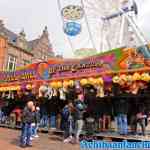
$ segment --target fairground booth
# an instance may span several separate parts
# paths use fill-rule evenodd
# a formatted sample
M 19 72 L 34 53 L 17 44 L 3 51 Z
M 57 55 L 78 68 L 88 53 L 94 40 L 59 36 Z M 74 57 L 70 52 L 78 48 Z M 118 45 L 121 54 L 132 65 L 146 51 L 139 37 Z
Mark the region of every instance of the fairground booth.
M 22 109 L 25 104 L 27 100 L 33 100 L 40 105 L 44 107 L 48 107 L 46 111 L 56 111 L 58 115 L 63 106 L 62 102 L 58 102 L 58 100 L 64 102 L 66 99 L 72 101 L 76 98 L 76 93 L 81 94 L 83 99 L 89 107 L 89 112 L 96 116 L 100 116 L 107 111 L 113 120 L 115 115 L 115 111 L 113 105 L 113 101 L 117 95 L 126 98 L 130 106 L 128 108 L 128 114 L 129 119 L 132 111 L 132 104 L 130 100 L 134 101 L 134 99 L 138 97 L 142 97 L 143 103 L 146 104 L 146 109 L 149 111 L 150 105 L 147 99 L 150 92 L 150 59 L 150 52 L 144 46 L 137 48 L 120 48 L 107 52 L 86 58 L 80 59 L 50 59 L 49 61 L 32 64 L 26 66 L 18 69 L 14 72 L 0 72 L 0 95 L 1 107 L 4 111 L 6 116 L 11 116 L 13 111 L 17 114 L 20 110 L 18 108 Z M 50 99 L 54 96 L 57 103 L 45 103 L 46 99 Z M 55 107 L 57 111 L 52 109 Z

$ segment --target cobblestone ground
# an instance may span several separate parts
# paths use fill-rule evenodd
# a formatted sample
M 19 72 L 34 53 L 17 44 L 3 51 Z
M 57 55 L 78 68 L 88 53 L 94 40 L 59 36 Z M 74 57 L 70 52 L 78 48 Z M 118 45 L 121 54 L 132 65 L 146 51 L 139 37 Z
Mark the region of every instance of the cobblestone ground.
M 33 142 L 33 147 L 31 148 L 25 148 L 25 150 L 80 150 L 79 145 L 65 144 L 63 143 L 61 138 L 57 136 L 54 136 L 46 134 L 40 134 L 40 138 L 35 139 Z M 13 130 L 4 128 L 0 128 L 0 150 L 19 150 L 24 149 L 19 147 L 19 139 L 20 131 L 16 130 Z

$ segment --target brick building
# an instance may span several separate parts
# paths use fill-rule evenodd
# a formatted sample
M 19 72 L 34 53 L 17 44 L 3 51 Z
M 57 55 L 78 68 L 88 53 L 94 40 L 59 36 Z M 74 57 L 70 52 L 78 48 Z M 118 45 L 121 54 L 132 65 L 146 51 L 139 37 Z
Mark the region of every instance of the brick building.
M 12 71 L 16 69 L 17 67 L 26 65 L 30 63 L 40 62 L 41 61 L 45 61 L 49 59 L 50 58 L 54 57 L 54 54 L 52 49 L 52 45 L 51 45 L 49 40 L 47 27 L 46 26 L 44 30 L 40 37 L 36 39 L 31 41 L 27 41 L 25 33 L 23 30 L 18 34 L 15 33 L 11 31 L 6 28 L 1 20 L 0 21 L 0 70 L 5 70 Z

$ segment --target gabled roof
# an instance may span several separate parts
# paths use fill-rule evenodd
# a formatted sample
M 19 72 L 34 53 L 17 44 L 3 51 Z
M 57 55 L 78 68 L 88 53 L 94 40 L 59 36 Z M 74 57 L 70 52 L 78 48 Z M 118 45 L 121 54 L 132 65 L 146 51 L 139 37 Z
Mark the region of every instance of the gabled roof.
M 29 49 L 32 49 L 38 44 L 39 40 L 40 39 L 36 39 L 34 40 L 28 41 L 28 45 Z
M 9 43 L 14 44 L 12 45 L 17 46 L 17 42 L 16 44 L 17 39 L 20 35 L 17 34 L 11 31 L 5 27 L 2 20 L 0 20 L 0 35 L 3 35 L 4 36 L 8 39 Z M 27 48 L 23 50 L 27 51 L 26 50 L 30 52 L 31 53 L 33 49 L 35 49 L 37 44 L 39 43 L 41 37 L 47 36 L 48 36 L 47 26 L 46 28 L 45 26 L 45 30 L 44 28 L 42 36 L 33 40 L 29 41 L 26 41 L 27 45 Z M 53 46 L 49 45 L 49 52 L 53 53 L 51 52 L 53 52 L 52 47 Z
M 18 35 L 4 27 L 0 27 L 0 33 L 4 34 L 4 36 L 6 36 L 8 38 L 9 42 L 15 42 L 18 36 Z

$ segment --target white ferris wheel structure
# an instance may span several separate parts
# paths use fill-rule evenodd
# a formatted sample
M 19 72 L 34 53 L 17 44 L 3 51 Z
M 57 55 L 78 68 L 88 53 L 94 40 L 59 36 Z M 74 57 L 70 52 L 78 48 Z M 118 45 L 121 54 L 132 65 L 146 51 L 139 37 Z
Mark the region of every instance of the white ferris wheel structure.
M 138 9 L 135 0 L 78 0 L 78 5 L 80 5 L 84 12 L 84 14 L 83 18 L 80 22 L 84 29 L 85 28 L 86 28 L 86 32 L 82 33 L 73 39 L 68 37 L 68 40 L 71 45 L 73 51 L 74 53 L 76 49 L 74 43 L 75 39 L 78 42 L 82 49 L 84 47 L 89 47 L 97 52 L 102 52 L 121 47 L 134 47 L 140 45 L 147 44 L 147 40 L 145 38 L 143 34 L 138 26 L 136 18 L 137 18 L 138 14 Z M 63 6 L 59 3 L 61 3 L 61 0 L 58 0 L 60 10 Z M 63 18 L 62 21 L 64 22 Z

